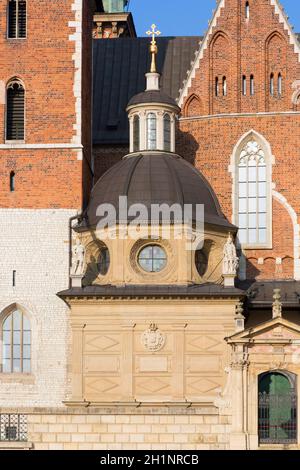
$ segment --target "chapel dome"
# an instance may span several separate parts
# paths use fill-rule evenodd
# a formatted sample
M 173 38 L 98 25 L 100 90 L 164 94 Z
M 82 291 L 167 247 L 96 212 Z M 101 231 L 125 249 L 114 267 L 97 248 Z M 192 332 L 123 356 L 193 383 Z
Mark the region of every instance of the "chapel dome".
M 133 96 L 130 100 L 127 106 L 127 109 L 141 104 L 153 104 L 168 105 L 178 109 L 178 113 L 180 109 L 178 105 L 174 99 L 159 89 L 160 90 L 147 90 Z
M 90 201 L 82 222 L 81 227 L 87 226 L 94 227 L 100 221 L 100 217 L 96 215 L 97 209 L 101 204 L 112 204 L 116 209 L 118 215 L 119 196 L 128 196 L 128 207 L 134 204 L 142 204 L 146 206 L 150 215 L 151 204 L 180 204 L 181 208 L 185 204 L 192 204 L 194 217 L 196 204 L 204 204 L 204 210 L 205 222 L 214 225 L 233 231 L 237 228 L 229 223 L 221 211 L 216 195 L 210 185 L 201 173 L 192 165 L 177 154 L 165 152 L 144 152 L 139 154 L 128 155 L 112 167 L 98 180 L 91 193 Z

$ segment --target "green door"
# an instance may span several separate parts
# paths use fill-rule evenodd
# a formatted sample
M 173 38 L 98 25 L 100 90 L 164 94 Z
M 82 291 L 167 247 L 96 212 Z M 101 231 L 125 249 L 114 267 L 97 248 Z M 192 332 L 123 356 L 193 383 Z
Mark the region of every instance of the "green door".
M 261 442 L 278 443 L 290 443 L 296 441 L 297 433 L 297 415 L 296 411 L 297 403 L 297 399 L 294 388 L 291 383 L 290 379 L 286 375 L 276 372 L 262 375 L 259 384 L 259 436 Z

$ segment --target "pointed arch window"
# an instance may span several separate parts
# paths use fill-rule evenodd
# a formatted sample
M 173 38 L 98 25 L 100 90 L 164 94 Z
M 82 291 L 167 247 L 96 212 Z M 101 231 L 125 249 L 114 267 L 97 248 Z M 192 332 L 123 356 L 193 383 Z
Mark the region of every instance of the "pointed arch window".
M 140 117 L 137 115 L 135 115 L 133 121 L 133 151 L 136 152 L 140 150 Z
M 227 81 L 226 76 L 223 76 L 222 83 L 222 92 L 223 96 L 227 96 Z
M 164 117 L 164 150 L 170 152 L 171 150 L 171 119 L 169 114 L 165 114 Z
M 219 95 L 219 79 L 217 76 L 215 79 L 215 96 L 218 97 Z
M 245 75 L 243 75 L 242 80 L 242 92 L 243 96 L 246 96 L 247 92 L 247 79 Z
M 252 97 L 255 93 L 255 89 L 254 76 L 253 73 L 250 77 L 250 94 Z
M 30 373 L 31 367 L 31 331 L 30 322 L 26 315 L 18 308 L 14 308 L 12 312 L 5 318 L 2 324 L 2 373 Z
M 22 39 L 26 38 L 26 0 L 8 0 L 8 39 Z
M 156 150 L 157 146 L 157 121 L 156 114 L 154 113 L 149 113 L 147 116 L 147 149 L 150 150 Z
M 246 1 L 245 6 L 245 18 L 248 19 L 250 18 L 250 6 L 249 1 Z
M 270 78 L 270 95 L 273 96 L 274 96 L 274 73 L 271 73 Z
M 270 211 L 270 196 L 268 193 L 269 184 L 268 179 L 268 170 L 266 157 L 263 149 L 256 140 L 252 139 L 247 142 L 239 153 L 237 163 L 237 171 L 238 175 L 237 188 L 237 224 L 239 228 L 239 239 L 242 245 L 249 246 L 265 246 L 269 244 L 269 236 L 270 227 L 269 223 Z
M 18 79 L 10 81 L 7 87 L 7 93 L 6 102 L 7 106 L 6 113 L 6 140 L 24 140 L 25 114 L 25 90 L 23 84 Z
M 10 191 L 13 192 L 15 191 L 15 173 L 13 170 L 10 174 Z
M 281 97 L 282 95 L 282 76 L 280 72 L 278 75 L 278 96 Z

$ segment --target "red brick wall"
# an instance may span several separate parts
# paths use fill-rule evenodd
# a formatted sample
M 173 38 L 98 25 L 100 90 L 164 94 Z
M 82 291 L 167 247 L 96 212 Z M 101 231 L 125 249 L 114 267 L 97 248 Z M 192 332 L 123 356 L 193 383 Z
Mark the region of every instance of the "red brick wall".
M 299 133 L 300 115 L 267 115 L 263 116 L 240 116 L 193 119 L 184 120 L 180 122 L 180 132 L 178 133 L 177 152 L 197 167 L 209 181 L 217 195 L 223 211 L 229 220 L 232 220 L 232 200 L 233 182 L 229 167 L 234 147 L 243 135 L 252 129 L 263 136 L 270 143 L 272 154 L 275 159 L 275 163 L 272 167 L 272 181 L 275 185 L 275 190 L 284 196 L 296 212 L 300 215 L 300 193 L 297 189 L 300 171 L 300 137 Z M 257 258 L 267 256 L 279 257 L 288 256 L 294 256 L 293 249 L 293 230 L 291 217 L 283 207 L 273 199 L 273 250 L 257 250 L 248 254 Z M 269 276 L 269 272 L 264 273 L 264 266 L 260 266 L 260 277 Z M 293 269 L 289 273 L 292 277 Z
M 186 102 L 192 93 L 198 94 L 203 104 L 203 115 L 231 112 L 259 112 L 280 110 L 285 111 L 293 109 L 292 96 L 292 84 L 300 75 L 300 65 L 298 61 L 298 55 L 294 53 L 294 46 L 290 43 L 289 36 L 269 0 L 262 0 L 250 1 L 250 20 L 245 19 L 245 2 L 240 0 L 225 0 L 225 4 L 210 37 L 198 70 L 190 88 Z M 275 84 L 277 84 L 278 73 L 282 73 L 283 81 L 283 97 L 278 97 L 277 93 L 271 98 L 269 91 L 269 78 L 272 71 L 276 77 Z M 215 79 L 218 75 L 220 84 L 223 76 L 227 78 L 227 97 L 215 97 Z M 254 74 L 255 86 L 255 95 L 250 98 L 249 89 L 250 74 Z M 242 97 L 241 88 L 243 74 L 247 76 L 247 95 Z
M 112 166 L 120 161 L 125 155 L 129 153 L 129 149 L 128 146 L 118 146 L 98 145 L 93 148 L 94 163 L 95 173 L 95 184 L 101 176 Z
M 75 31 L 75 27 L 70 27 L 68 23 L 76 20 L 75 13 L 72 9 L 73 0 L 60 0 L 53 2 L 47 2 L 40 0 L 28 0 L 27 5 L 27 39 L 7 39 L 7 1 L 0 2 L 0 83 L 2 99 L 0 101 L 0 145 L 5 143 L 5 85 L 13 77 L 19 77 L 25 84 L 26 96 L 25 144 L 71 144 L 76 132 L 76 113 L 74 91 L 74 64 L 75 42 L 69 39 Z M 91 96 L 90 73 L 91 52 L 90 47 L 92 22 L 86 20 L 90 14 L 86 5 L 83 14 L 84 33 L 83 38 L 83 65 L 86 69 L 83 75 L 83 88 L 85 92 L 82 101 L 82 140 L 85 157 L 83 161 L 77 160 L 77 153 L 71 150 L 2 150 L 0 163 L 1 183 L 0 207 L 81 207 L 83 195 L 91 178 L 90 165 L 91 146 L 90 129 L 91 124 L 90 100 Z M 7 184 L 11 168 L 16 172 L 16 193 L 11 195 Z M 89 27 L 89 35 L 85 29 Z
M 177 151 L 199 168 L 210 182 L 218 197 L 224 213 L 232 221 L 232 177 L 228 169 L 234 147 L 243 135 L 252 129 L 261 134 L 270 144 L 275 160 L 272 180 L 275 185 L 275 190 L 285 197 L 296 213 L 300 216 L 300 194 L 297 188 L 300 171 L 300 115 L 288 115 L 275 113 L 299 110 L 292 104 L 293 86 L 294 81 L 300 78 L 300 66 L 298 56 L 290 42 L 288 35 L 269 0 L 250 1 L 250 20 L 245 19 L 245 2 L 238 0 L 225 0 L 225 8 L 221 9 L 221 14 L 213 31 L 183 106 L 183 116 L 192 116 L 188 119 L 180 120 Z M 286 278 L 293 277 L 293 261 L 294 253 L 292 220 L 286 209 L 279 202 L 273 201 L 273 248 L 269 250 L 252 250 L 247 253 L 249 259 L 247 277 L 270 278 Z M 192 118 L 195 114 L 190 108 L 194 94 L 201 98 L 201 105 L 198 110 L 203 117 L 199 119 Z M 282 74 L 283 82 L 282 97 L 277 94 L 278 72 Z M 242 95 L 242 75 L 247 76 L 247 96 Z M 250 96 L 250 74 L 254 74 L 255 92 L 254 96 Z M 227 96 L 222 96 L 222 76 L 226 76 L 227 86 Z M 274 96 L 270 95 L 270 73 L 274 73 Z M 219 97 L 215 96 L 215 77 L 219 77 Z M 208 115 L 234 114 L 243 113 L 245 115 L 233 116 L 204 117 Z M 276 256 L 285 258 L 281 267 L 275 265 Z M 275 112 L 271 115 L 255 115 L 255 113 Z M 258 258 L 264 258 L 264 264 L 257 265 Z
M 83 206 L 85 207 L 88 202 L 93 179 L 92 156 L 92 137 L 91 133 L 92 111 L 92 30 L 94 7 L 93 2 L 87 2 L 83 1 L 83 13 L 82 36 L 82 41 L 83 45 L 82 52 L 82 67 L 83 71 L 82 78 L 82 141 L 84 149 L 83 152 L 83 174 L 82 178 L 83 200 Z
M 70 150 L 55 150 L 51 149 L 31 150 L 24 149 L 20 150 L 0 150 L 0 208 L 34 208 L 38 209 L 47 208 L 71 208 L 80 209 L 82 204 L 82 162 L 77 160 L 77 152 Z M 11 171 L 15 171 L 15 191 L 10 193 L 10 175 Z

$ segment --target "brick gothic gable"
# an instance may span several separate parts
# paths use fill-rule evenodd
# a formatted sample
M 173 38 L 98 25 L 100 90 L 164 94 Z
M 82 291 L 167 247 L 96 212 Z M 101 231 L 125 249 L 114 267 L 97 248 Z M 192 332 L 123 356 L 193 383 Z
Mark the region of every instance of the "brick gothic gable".
M 279 111 L 294 109 L 291 97 L 295 91 L 293 87 L 295 80 L 300 78 L 300 46 L 283 10 L 277 0 L 260 0 L 250 2 L 250 16 L 247 20 L 245 12 L 246 2 L 238 0 L 220 0 L 206 35 L 200 46 L 198 53 L 181 91 L 179 102 L 180 106 L 184 106 L 192 93 L 201 97 L 201 103 L 202 115 L 225 113 Z M 281 74 L 283 86 L 283 95 L 281 99 L 277 99 L 276 92 L 274 97 L 269 97 L 269 81 L 271 73 L 274 73 L 274 80 L 276 85 L 279 72 Z M 253 73 L 254 78 L 255 98 L 249 95 L 250 77 Z M 246 78 L 248 90 L 247 96 L 242 96 L 242 78 L 244 74 Z M 227 97 L 222 97 L 222 79 L 226 76 Z M 219 81 L 219 97 L 215 96 L 216 77 Z
M 180 119 L 177 151 L 194 164 L 209 180 L 218 197 L 225 215 L 234 223 L 238 224 L 236 209 L 237 205 L 237 173 L 238 143 L 251 136 L 251 131 L 261 141 L 268 145 L 267 157 L 270 175 L 269 190 L 269 243 L 260 249 L 254 247 L 244 250 L 245 263 L 241 263 L 241 277 L 251 279 L 300 279 L 299 238 L 300 197 L 297 189 L 300 170 L 300 123 L 299 106 L 294 98 L 299 95 L 298 82 L 300 75 L 300 47 L 283 11 L 277 0 L 258 0 L 249 2 L 250 8 L 249 18 L 246 18 L 246 2 L 238 0 L 221 0 L 218 5 L 180 95 L 179 103 L 184 110 Z M 246 79 L 243 91 L 243 75 Z

